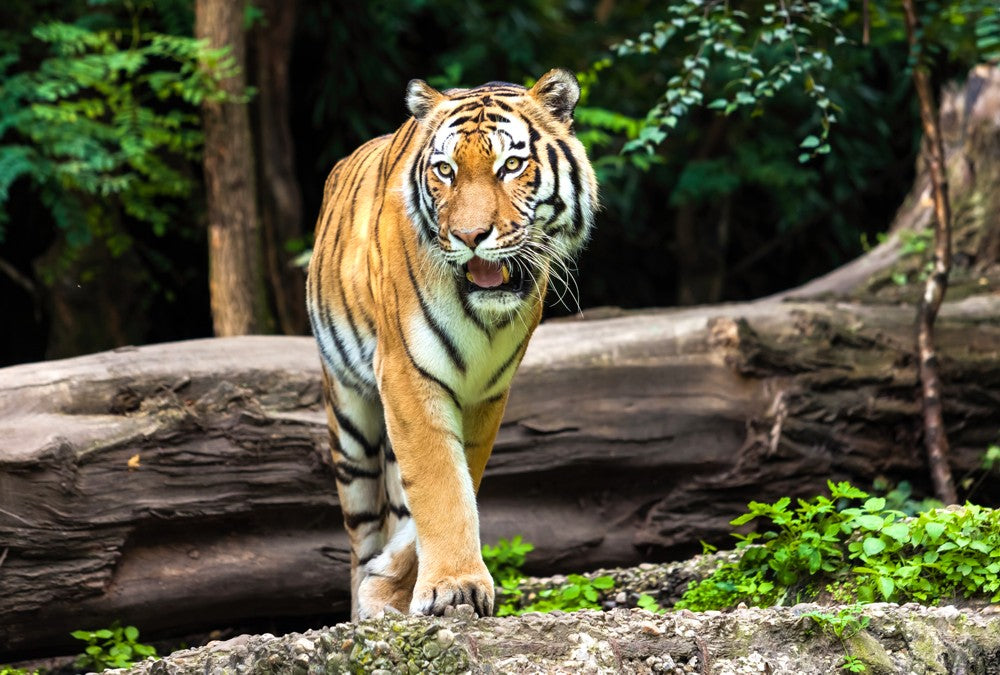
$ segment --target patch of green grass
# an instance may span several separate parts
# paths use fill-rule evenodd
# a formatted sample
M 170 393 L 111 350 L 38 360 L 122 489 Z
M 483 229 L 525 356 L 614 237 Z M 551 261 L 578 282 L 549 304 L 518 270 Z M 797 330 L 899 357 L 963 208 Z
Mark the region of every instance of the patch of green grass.
M 790 603 L 818 597 L 824 588 L 834 589 L 842 602 L 849 597 L 858 602 L 888 601 L 933 603 L 942 598 L 979 596 L 1000 602 L 1000 511 L 969 504 L 961 508 L 931 509 L 909 519 L 903 511 L 887 508 L 886 498 L 873 496 L 848 484 L 827 482 L 832 496 L 798 501 L 795 508 L 787 496 L 772 504 L 750 502 L 748 512 L 730 523 L 738 527 L 758 518 L 764 524 L 760 532 L 737 536 L 743 555 L 738 562 L 724 564 L 708 578 L 691 584 L 676 607 L 697 611 L 730 607 L 742 602 L 759 606 Z

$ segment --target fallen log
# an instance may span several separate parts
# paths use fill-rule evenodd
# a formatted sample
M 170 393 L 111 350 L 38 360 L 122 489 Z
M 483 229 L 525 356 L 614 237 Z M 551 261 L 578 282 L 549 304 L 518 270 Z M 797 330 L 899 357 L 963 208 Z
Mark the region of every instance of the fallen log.
M 308 338 L 244 337 L 150 346 L 0 370 L 0 588 L 0 661 L 54 647 L 72 648 L 67 632 L 120 620 L 140 625 L 147 636 L 205 629 L 264 617 L 332 615 L 347 610 L 348 555 L 327 454 L 314 345 Z M 654 312 L 542 325 L 524 360 L 481 494 L 483 541 L 519 534 L 536 544 L 527 571 L 548 574 L 680 557 L 697 548 L 698 539 L 725 543 L 730 521 L 751 501 L 823 492 L 827 478 L 867 485 L 881 473 L 924 485 L 914 370 L 910 355 L 911 310 L 904 306 L 774 302 Z M 996 439 L 1000 386 L 1000 297 L 991 294 L 945 305 L 939 326 L 948 420 L 958 475 L 977 470 L 984 448 Z M 987 485 L 977 498 L 997 499 L 997 485 Z
M 848 654 L 874 675 L 905 673 L 1000 673 L 1000 614 L 912 605 L 873 604 L 856 616 L 857 628 L 842 629 L 843 641 L 834 632 L 832 619 L 842 608 L 803 604 L 790 607 L 736 609 L 730 612 L 652 614 L 641 609 L 540 614 L 475 620 L 461 606 L 452 618 L 392 616 L 278 637 L 245 635 L 198 649 L 174 653 L 160 661 L 145 661 L 129 670 L 107 671 L 121 675 L 190 675 L 213 672 L 398 672 L 609 673 L 684 673 L 828 675 L 839 671 Z

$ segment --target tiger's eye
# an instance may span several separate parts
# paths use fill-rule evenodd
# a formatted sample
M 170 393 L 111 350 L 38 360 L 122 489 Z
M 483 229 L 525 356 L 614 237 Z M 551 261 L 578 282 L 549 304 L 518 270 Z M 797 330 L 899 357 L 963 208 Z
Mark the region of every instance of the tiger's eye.
M 514 172 L 518 170 L 522 165 L 523 161 L 521 158 L 512 156 L 508 158 L 505 162 L 504 167 L 507 172 Z
M 439 175 L 446 178 L 451 176 L 453 171 L 452 166 L 447 162 L 442 161 L 436 164 L 435 167 L 436 170 Z

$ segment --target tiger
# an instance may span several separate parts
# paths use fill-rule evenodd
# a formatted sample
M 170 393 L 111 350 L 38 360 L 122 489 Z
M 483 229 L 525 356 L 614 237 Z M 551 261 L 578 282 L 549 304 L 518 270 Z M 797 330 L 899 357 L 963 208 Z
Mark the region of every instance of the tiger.
M 493 582 L 482 556 L 476 495 L 507 404 L 511 381 L 542 315 L 543 301 L 551 279 L 563 279 L 590 235 L 599 196 L 595 173 L 571 126 L 581 90 L 573 72 L 554 68 L 529 88 L 504 82 L 438 91 L 420 79 L 408 82 L 405 99 L 410 116 L 394 133 L 370 140 L 335 165 L 326 182 L 306 284 L 308 314 L 320 354 L 324 398 L 337 491 L 351 552 L 351 612 L 354 619 L 373 617 L 389 611 L 437 616 L 461 604 L 471 605 L 479 616 L 492 615 L 495 598 Z

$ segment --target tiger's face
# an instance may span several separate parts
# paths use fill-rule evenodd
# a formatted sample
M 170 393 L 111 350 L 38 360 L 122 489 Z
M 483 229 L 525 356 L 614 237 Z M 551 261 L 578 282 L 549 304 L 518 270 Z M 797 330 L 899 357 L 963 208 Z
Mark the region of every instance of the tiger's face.
M 580 93 L 573 74 L 556 69 L 547 74 L 530 90 L 506 83 L 492 83 L 469 90 L 451 90 L 442 94 L 419 81 L 410 82 L 407 101 L 426 138 L 408 170 L 405 190 L 408 210 L 422 240 L 452 277 L 469 306 L 483 315 L 504 315 L 515 311 L 531 298 L 541 296 L 551 274 L 568 280 L 568 265 L 587 240 L 597 202 L 597 184 L 583 148 L 571 131 L 572 113 Z

